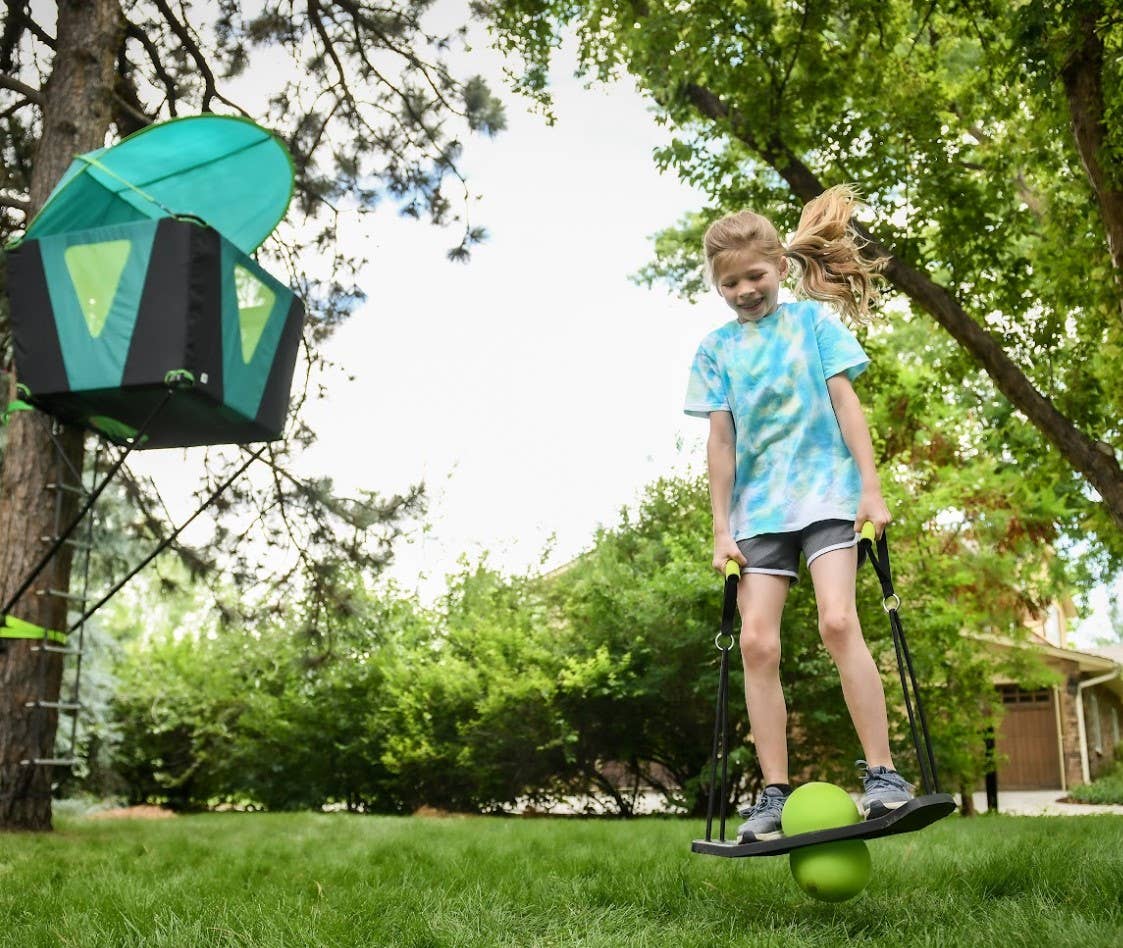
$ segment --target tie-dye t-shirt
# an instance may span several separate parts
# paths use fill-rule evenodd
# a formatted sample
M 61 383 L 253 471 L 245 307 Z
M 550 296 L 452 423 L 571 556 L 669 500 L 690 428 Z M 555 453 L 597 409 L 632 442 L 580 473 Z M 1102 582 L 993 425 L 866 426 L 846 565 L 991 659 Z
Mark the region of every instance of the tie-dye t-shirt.
M 856 515 L 861 486 L 858 469 L 840 431 L 825 380 L 844 371 L 852 381 L 868 366 L 868 357 L 834 310 L 813 300 L 785 304 L 756 323 L 731 321 L 708 335 L 700 344 L 691 369 L 685 405 L 686 414 L 707 418 L 712 410 L 732 413 L 736 436 L 736 467 L 730 514 L 732 535 L 735 541 L 767 533 L 798 531 L 809 524 L 828 519 L 853 519 Z

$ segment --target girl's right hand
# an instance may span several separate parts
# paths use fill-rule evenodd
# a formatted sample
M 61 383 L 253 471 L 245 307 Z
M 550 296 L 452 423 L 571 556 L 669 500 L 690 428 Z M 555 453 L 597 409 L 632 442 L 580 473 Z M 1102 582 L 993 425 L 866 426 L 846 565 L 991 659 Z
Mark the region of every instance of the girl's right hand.
M 726 564 L 729 560 L 734 560 L 742 567 L 747 566 L 747 560 L 740 551 L 735 541 L 728 535 L 715 537 L 712 567 L 720 574 L 724 575 Z

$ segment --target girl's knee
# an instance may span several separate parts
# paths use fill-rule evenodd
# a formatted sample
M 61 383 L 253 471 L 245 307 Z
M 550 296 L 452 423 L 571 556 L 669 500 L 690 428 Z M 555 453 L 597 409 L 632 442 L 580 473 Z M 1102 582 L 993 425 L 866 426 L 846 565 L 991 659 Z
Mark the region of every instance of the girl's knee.
M 856 611 L 848 609 L 831 609 L 820 612 L 819 621 L 819 631 L 824 644 L 830 652 L 845 646 L 856 640 L 861 638 L 861 629 Z
M 740 638 L 740 648 L 745 668 L 756 670 L 778 668 L 780 660 L 779 630 L 761 623 L 757 623 L 748 618 L 743 625 Z

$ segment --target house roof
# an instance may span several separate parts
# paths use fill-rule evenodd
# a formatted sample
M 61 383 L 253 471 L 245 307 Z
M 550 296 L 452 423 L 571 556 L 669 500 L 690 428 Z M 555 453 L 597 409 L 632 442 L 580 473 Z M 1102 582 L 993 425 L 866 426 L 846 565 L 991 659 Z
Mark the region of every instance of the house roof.
M 1123 665 L 1123 643 L 1119 644 L 1085 648 L 1086 652 L 1112 660 L 1118 664 Z
M 1123 696 L 1123 646 L 1112 646 L 1081 650 L 1057 647 L 1035 632 L 1031 632 L 1025 641 L 1017 642 L 1005 637 L 983 633 L 968 633 L 971 637 L 989 642 L 1003 648 L 1032 648 L 1046 659 L 1062 660 L 1077 665 L 1077 674 L 1087 678 L 1096 678 L 1115 672 L 1115 677 L 1105 682 L 1105 686 Z
M 1097 675 L 1107 673 L 1121 664 L 1120 659 L 1104 654 L 1099 654 L 1095 649 L 1081 650 L 1056 646 L 1034 632 L 1030 637 L 1031 646 L 1048 656 L 1062 659 L 1076 663 L 1080 672 L 1089 672 Z

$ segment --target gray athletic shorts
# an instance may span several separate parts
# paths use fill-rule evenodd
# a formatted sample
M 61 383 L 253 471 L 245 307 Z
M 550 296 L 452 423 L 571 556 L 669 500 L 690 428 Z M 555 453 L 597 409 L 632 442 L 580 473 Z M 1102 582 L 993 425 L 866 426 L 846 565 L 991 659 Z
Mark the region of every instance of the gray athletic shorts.
M 793 584 L 798 580 L 799 557 L 802 551 L 808 565 L 825 552 L 856 546 L 858 539 L 852 520 L 826 520 L 811 524 L 799 531 L 782 533 L 764 534 L 737 541 L 738 548 L 745 557 L 748 565 L 742 569 L 742 573 L 757 573 L 788 576 Z

